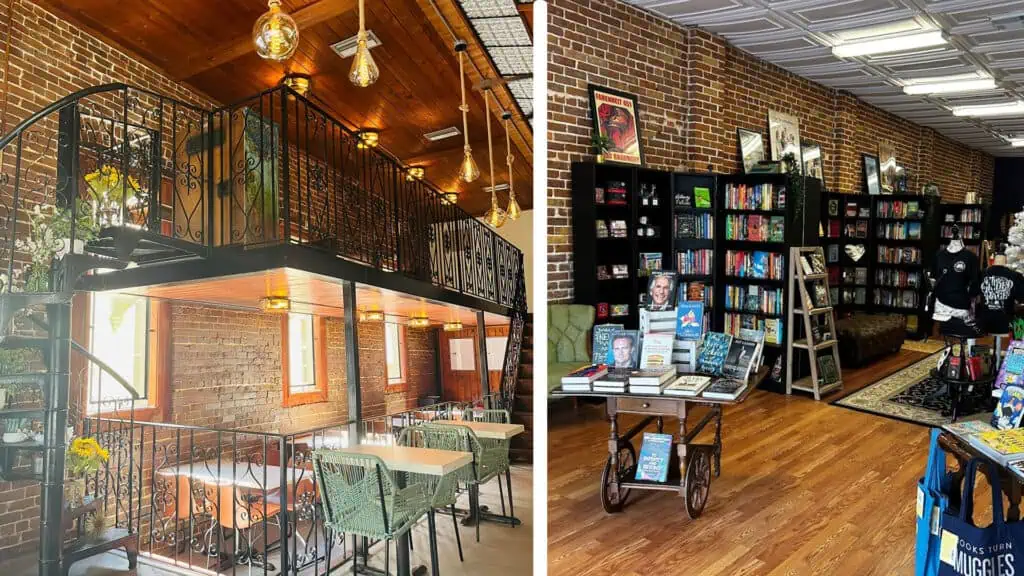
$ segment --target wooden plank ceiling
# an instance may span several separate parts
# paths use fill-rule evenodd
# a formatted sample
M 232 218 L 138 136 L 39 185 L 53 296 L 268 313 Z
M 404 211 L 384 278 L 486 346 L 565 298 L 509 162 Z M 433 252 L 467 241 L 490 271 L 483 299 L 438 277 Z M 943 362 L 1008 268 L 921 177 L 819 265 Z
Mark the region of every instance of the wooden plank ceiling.
M 114 292 L 168 300 L 192 302 L 259 311 L 261 299 L 268 296 L 289 298 L 293 312 L 335 317 L 345 316 L 341 281 L 300 270 L 288 268 L 278 269 L 211 279 L 128 288 Z M 384 311 L 389 321 L 404 323 L 412 316 L 428 316 L 435 325 L 457 320 L 467 326 L 476 325 L 476 311 L 451 304 L 406 295 L 372 286 L 359 284 L 357 288 L 356 304 L 360 311 L 377 310 Z M 488 326 L 507 325 L 510 319 L 497 314 L 485 313 L 485 322 Z
M 283 0 L 283 9 L 294 16 L 301 29 L 299 50 L 284 64 L 260 59 L 255 53 L 250 35 L 255 20 L 268 8 L 263 0 L 136 0 L 127 5 L 121 0 L 34 0 L 47 9 L 206 94 L 226 105 L 276 85 L 287 72 L 304 73 L 313 76 L 312 99 L 350 128 L 371 127 L 381 130 L 381 145 L 406 164 L 425 166 L 427 178 L 443 190 L 460 192 L 459 204 L 473 215 L 481 215 L 489 208 L 487 145 L 483 94 L 470 90 L 469 136 L 482 176 L 469 185 L 456 178 L 463 151 L 462 135 L 431 143 L 422 134 L 453 126 L 463 129 L 459 107 L 458 64 L 452 46 L 452 33 L 468 41 L 473 66 L 467 65 L 467 87 L 478 82 L 477 68 L 484 77 L 500 77 L 455 0 L 367 0 L 366 25 L 383 43 L 371 51 L 381 71 L 378 82 L 367 88 L 357 88 L 346 79 L 352 58 L 342 59 L 329 46 L 358 32 L 357 0 Z M 492 130 L 494 134 L 495 182 L 507 183 L 505 140 L 498 107 L 513 110 L 513 179 L 519 202 L 525 210 L 532 205 L 532 129 L 504 86 L 496 90 L 499 106 L 492 101 Z M 507 203 L 507 192 L 499 192 L 499 204 Z

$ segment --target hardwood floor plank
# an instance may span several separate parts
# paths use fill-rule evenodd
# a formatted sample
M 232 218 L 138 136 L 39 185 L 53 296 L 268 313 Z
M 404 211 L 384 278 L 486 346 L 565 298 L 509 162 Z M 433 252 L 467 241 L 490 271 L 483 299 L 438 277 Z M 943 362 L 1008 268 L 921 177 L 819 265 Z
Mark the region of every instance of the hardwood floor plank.
M 599 478 L 607 457 L 608 425 L 603 416 L 603 406 L 583 406 L 574 418 L 553 417 L 549 437 L 549 574 L 665 574 L 715 576 L 786 574 L 892 575 L 913 574 L 914 516 L 917 478 L 923 475 L 928 447 L 928 428 L 828 405 L 829 401 L 879 380 L 927 356 L 920 352 L 902 351 L 875 364 L 860 369 L 844 369 L 844 390 L 818 402 L 804 395 L 790 397 L 756 390 L 742 405 L 727 408 L 723 418 L 722 476 L 713 479 L 708 503 L 700 519 L 688 520 L 682 499 L 674 492 L 632 492 L 622 513 L 605 515 L 599 501 Z M 619 429 L 626 429 L 640 418 L 621 415 Z M 666 418 L 665 431 L 678 432 L 678 422 Z M 711 442 L 713 429 L 709 427 L 696 442 Z M 978 497 L 980 519 L 991 516 Z M 695 423 L 701 414 L 690 416 Z

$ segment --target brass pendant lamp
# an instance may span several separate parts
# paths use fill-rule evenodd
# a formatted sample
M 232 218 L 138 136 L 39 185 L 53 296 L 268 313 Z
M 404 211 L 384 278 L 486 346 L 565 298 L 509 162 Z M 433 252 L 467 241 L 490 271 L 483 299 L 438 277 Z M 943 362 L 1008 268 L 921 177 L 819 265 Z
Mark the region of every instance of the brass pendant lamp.
M 454 48 L 458 55 L 459 61 L 459 69 L 461 93 L 461 104 L 459 108 L 462 112 L 463 122 L 464 146 L 464 157 L 460 166 L 459 177 L 465 182 L 470 183 L 479 178 L 480 172 L 478 167 L 473 158 L 468 135 L 468 112 L 469 108 L 466 101 L 464 58 L 464 54 L 468 46 L 464 41 L 459 40 L 455 43 Z
M 379 77 L 379 70 L 370 52 L 367 42 L 367 35 L 365 27 L 365 17 L 364 0 L 359 0 L 358 4 L 359 16 L 359 31 L 357 37 L 357 46 L 349 76 L 350 81 L 358 87 L 367 87 L 376 82 Z
M 494 169 L 493 146 L 490 117 L 490 99 L 492 95 L 490 87 L 484 89 L 485 109 L 485 116 L 487 124 L 487 131 L 491 195 L 491 206 L 484 217 L 486 223 L 495 228 L 499 228 L 504 225 L 506 218 L 506 212 L 498 206 L 497 197 L 495 188 Z
M 514 160 L 510 143 L 509 125 L 512 115 L 508 110 L 502 113 L 506 137 L 506 144 L 507 154 L 506 158 L 509 190 L 509 202 L 506 211 L 507 220 L 513 221 L 517 220 L 521 214 L 521 209 L 516 199 L 514 187 L 514 181 L 512 169 L 512 165 Z

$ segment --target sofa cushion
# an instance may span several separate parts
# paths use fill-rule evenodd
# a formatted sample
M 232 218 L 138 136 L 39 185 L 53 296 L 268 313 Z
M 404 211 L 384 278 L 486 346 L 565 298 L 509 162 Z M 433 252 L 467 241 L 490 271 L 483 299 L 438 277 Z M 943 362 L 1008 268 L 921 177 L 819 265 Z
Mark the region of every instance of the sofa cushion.
M 548 353 L 549 363 L 573 363 L 578 367 L 580 363 L 589 364 L 590 360 L 590 340 L 596 312 L 592 306 L 584 305 L 563 305 L 555 304 L 548 306 Z
M 578 362 L 568 362 L 564 363 L 558 363 L 548 364 L 547 377 L 548 393 L 560 387 L 562 378 L 574 370 L 586 365 Z

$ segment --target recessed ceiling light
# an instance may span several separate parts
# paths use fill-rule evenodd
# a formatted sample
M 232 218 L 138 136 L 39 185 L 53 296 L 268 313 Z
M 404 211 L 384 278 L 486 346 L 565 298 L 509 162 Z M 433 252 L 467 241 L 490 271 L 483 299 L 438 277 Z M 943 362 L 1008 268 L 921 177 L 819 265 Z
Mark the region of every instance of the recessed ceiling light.
M 332 44 L 331 47 L 341 58 L 348 58 L 354 55 L 357 49 L 358 34 L 348 38 Z M 370 49 L 380 46 L 382 43 L 372 30 L 367 30 L 367 47 Z
M 954 93 L 993 90 L 998 88 L 994 79 L 986 75 L 979 73 L 974 74 L 915 79 L 906 81 L 904 88 L 904 92 L 909 95 Z
M 941 31 L 928 31 L 883 38 L 845 43 L 832 47 L 832 53 L 839 58 L 846 58 L 876 54 L 914 50 L 942 45 L 948 42 L 945 34 Z
M 1005 103 L 981 105 L 959 106 L 953 107 L 951 110 L 954 116 L 967 117 L 997 116 L 1014 115 L 1024 115 L 1024 102 L 1020 101 Z
M 461 131 L 455 126 L 451 126 L 446 128 L 432 132 L 424 134 L 424 138 L 433 142 L 460 135 Z

